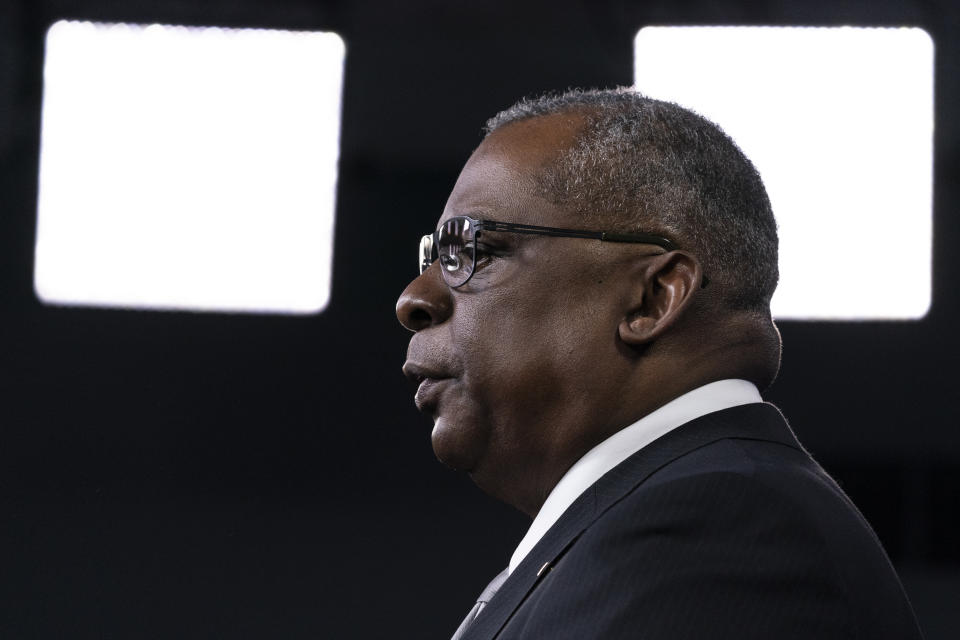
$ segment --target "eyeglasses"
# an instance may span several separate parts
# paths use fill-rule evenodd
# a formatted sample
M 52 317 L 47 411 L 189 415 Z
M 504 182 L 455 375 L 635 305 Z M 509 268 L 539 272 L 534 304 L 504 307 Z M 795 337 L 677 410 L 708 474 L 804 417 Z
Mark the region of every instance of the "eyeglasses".
M 566 229 L 477 219 L 467 216 L 457 216 L 447 220 L 432 234 L 424 235 L 420 241 L 419 266 L 421 275 L 438 257 L 441 265 L 441 272 L 446 283 L 452 288 L 463 286 L 473 276 L 476 262 L 476 243 L 483 231 L 507 232 L 558 237 L 593 239 L 609 242 L 653 244 L 670 251 L 678 249 L 673 242 L 661 236 L 643 233 L 625 233 Z

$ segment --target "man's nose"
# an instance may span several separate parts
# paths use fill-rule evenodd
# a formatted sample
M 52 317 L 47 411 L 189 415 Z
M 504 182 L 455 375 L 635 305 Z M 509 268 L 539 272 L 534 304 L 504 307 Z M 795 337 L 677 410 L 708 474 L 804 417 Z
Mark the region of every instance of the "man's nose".
M 396 315 L 401 324 L 408 329 L 415 332 L 433 325 L 442 323 L 450 316 L 453 304 L 449 289 L 443 280 L 438 266 L 431 266 L 410 283 L 403 292 L 398 300 L 396 307 Z

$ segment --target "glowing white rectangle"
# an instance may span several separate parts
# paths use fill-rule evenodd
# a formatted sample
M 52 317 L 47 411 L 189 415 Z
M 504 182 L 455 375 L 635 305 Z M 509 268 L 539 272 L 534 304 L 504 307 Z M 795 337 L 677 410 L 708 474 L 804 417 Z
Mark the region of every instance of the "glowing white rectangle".
M 50 26 L 46 42 L 34 286 L 41 301 L 57 304 L 237 312 L 314 313 L 326 307 L 330 294 L 344 45 L 334 33 L 61 22 Z
M 640 30 L 635 39 L 635 84 L 642 93 L 686 106 L 721 125 L 755 163 L 766 184 L 780 228 L 780 285 L 772 301 L 775 316 L 793 319 L 918 319 L 927 313 L 931 300 L 933 81 L 933 42 L 925 31 L 915 28 L 648 27 Z

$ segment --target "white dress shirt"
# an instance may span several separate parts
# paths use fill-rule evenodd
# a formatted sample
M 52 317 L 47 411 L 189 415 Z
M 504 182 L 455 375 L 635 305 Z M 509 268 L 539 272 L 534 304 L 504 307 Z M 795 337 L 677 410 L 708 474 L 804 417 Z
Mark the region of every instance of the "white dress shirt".
M 570 505 L 588 488 L 609 471 L 633 454 L 670 431 L 700 416 L 736 406 L 763 401 L 756 386 L 747 381 L 739 379 L 727 379 L 707 384 L 680 396 L 629 426 L 617 432 L 590 450 L 571 467 L 552 490 L 510 559 L 509 568 L 511 574 L 529 552 Z

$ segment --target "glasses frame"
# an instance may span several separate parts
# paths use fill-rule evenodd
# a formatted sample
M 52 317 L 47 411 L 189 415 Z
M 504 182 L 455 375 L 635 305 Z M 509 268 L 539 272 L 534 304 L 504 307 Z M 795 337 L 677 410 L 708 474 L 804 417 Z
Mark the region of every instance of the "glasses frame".
M 669 252 L 679 249 L 675 243 L 660 235 L 645 233 L 624 233 L 620 232 L 572 229 L 542 226 L 474 218 L 470 216 L 456 216 L 447 220 L 444 224 L 448 224 L 452 220 L 460 219 L 468 221 L 474 228 L 474 240 L 478 239 L 483 231 L 507 232 L 542 236 L 593 239 L 605 242 L 649 244 L 658 246 Z M 431 234 L 424 235 L 420 240 L 419 265 L 421 275 L 434 261 L 434 248 L 438 243 L 440 227 Z M 466 280 L 455 285 L 451 284 L 444 274 L 444 279 L 451 288 L 458 288 L 469 282 L 475 272 L 475 256 L 474 263 Z

